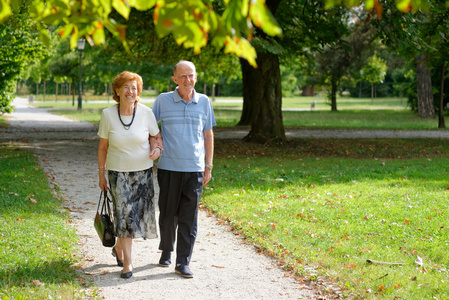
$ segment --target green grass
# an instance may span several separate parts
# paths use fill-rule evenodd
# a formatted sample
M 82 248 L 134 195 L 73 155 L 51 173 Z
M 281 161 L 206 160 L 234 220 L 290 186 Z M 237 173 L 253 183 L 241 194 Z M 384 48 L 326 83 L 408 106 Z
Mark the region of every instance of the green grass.
M 423 130 L 438 129 L 438 121 L 435 119 L 424 119 L 420 118 L 414 113 L 408 110 L 342 110 L 337 112 L 323 111 L 284 111 L 283 114 L 284 127 L 319 129 L 326 128 L 351 129 L 372 129 Z M 62 109 L 52 110 L 53 113 L 65 116 L 73 119 L 91 122 L 95 124 L 99 124 L 102 109 L 108 105 L 92 104 L 87 106 L 80 112 L 76 109 L 66 110 Z M 214 111 L 218 127 L 233 127 L 240 121 L 241 111 L 237 110 L 221 109 L 215 108 Z
M 0 255 L 1 259 L 0 270 L 0 299 L 83 299 L 87 294 L 82 288 L 89 283 L 77 273 L 75 265 L 80 261 L 77 245 L 78 238 L 74 229 L 68 225 L 68 212 L 63 209 L 61 199 L 55 198 L 52 192 L 44 172 L 40 167 L 35 157 L 30 153 L 11 146 L 0 145 L 0 224 Z
M 343 289 L 345 295 L 358 298 L 373 299 L 415 299 L 449 299 L 449 258 L 447 254 L 449 245 L 448 223 L 449 205 L 447 191 L 449 140 L 314 140 L 306 139 L 292 141 L 284 146 L 267 145 L 263 146 L 232 141 L 217 140 L 213 174 L 214 180 L 205 191 L 203 198 L 204 205 L 230 224 L 250 242 L 256 244 L 265 254 L 275 257 L 284 263 L 284 268 L 307 280 L 329 278 L 334 285 Z M 366 259 L 405 264 L 400 266 L 369 264 Z M 422 258 L 423 265 L 415 264 L 418 256 Z
M 361 98 L 339 97 L 337 100 L 337 107 L 339 110 L 352 109 L 399 109 L 408 107 L 406 99 L 392 98 L 377 98 L 373 100 L 369 98 Z M 310 110 L 310 106 L 311 101 L 316 101 L 315 106 L 317 110 L 329 110 L 330 106 L 328 100 L 324 97 L 283 97 L 282 102 L 283 109 L 303 109 Z M 72 97 L 59 96 L 57 101 L 54 100 L 54 95 L 47 96 L 44 103 L 41 95 L 35 98 L 35 105 L 42 107 L 57 107 L 76 108 L 78 99 L 79 98 L 75 97 L 74 106 L 72 106 Z M 217 97 L 213 103 L 214 108 L 224 108 L 241 109 L 243 105 L 242 102 L 243 97 Z M 116 103 L 111 97 L 107 98 L 103 96 L 93 96 L 83 97 L 83 107 L 91 108 L 100 106 L 105 107 Z M 144 94 L 141 99 L 155 99 L 155 95 Z

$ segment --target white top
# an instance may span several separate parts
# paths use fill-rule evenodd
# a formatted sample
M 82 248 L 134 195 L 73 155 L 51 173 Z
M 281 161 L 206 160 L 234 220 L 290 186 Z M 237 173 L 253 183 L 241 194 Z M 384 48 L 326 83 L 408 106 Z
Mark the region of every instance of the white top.
M 131 126 L 126 130 L 120 121 L 117 110 L 117 105 L 112 106 L 103 110 L 98 133 L 99 137 L 109 140 L 109 146 L 107 156 L 107 169 L 122 172 L 129 172 L 145 170 L 153 166 L 153 162 L 149 157 L 150 153 L 149 136 L 155 136 L 160 132 L 154 115 L 151 109 L 143 104 L 137 103 L 135 118 Z M 132 121 L 132 116 L 121 116 L 123 123 L 128 124 Z

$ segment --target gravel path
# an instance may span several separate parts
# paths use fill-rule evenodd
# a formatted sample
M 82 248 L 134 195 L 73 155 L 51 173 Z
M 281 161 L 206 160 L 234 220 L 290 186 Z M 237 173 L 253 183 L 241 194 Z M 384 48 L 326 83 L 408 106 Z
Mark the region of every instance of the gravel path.
M 26 98 L 15 98 L 16 112 L 7 116 L 11 126 L 7 129 L 0 129 L 0 144 L 13 143 L 36 153 L 52 185 L 60 188 L 73 221 L 71 225 L 76 228 L 83 257 L 82 269 L 90 276 L 99 289 L 100 295 L 105 299 L 324 299 L 335 298 L 335 294 L 331 296 L 320 295 L 321 286 L 309 286 L 296 281 L 277 266 L 273 260 L 257 253 L 253 246 L 246 244 L 226 226 L 202 209 L 199 218 L 199 230 L 191 264 L 191 268 L 195 275 L 194 279 L 184 279 L 174 273 L 174 268 L 161 268 L 156 265 L 160 255 L 158 249 L 158 239 L 147 240 L 137 239 L 133 245 L 133 258 L 134 276 L 128 280 L 119 278 L 121 268 L 117 266 L 109 248 L 102 247 L 93 227 L 93 220 L 100 191 L 97 185 L 97 151 L 98 139 L 96 135 L 97 128 L 89 123 L 72 121 L 49 113 L 44 109 L 28 107 Z M 232 136 L 224 132 L 217 132 L 216 138 L 234 138 L 239 137 L 235 131 Z

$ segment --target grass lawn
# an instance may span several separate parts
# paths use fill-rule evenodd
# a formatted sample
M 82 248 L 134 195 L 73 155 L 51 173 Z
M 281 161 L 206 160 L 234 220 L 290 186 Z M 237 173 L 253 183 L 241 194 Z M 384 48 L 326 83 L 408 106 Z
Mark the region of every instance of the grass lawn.
M 404 109 L 407 101 L 396 98 L 381 98 L 372 100 L 368 98 L 341 98 L 337 100 L 339 111 L 331 112 L 326 99 L 313 97 L 283 98 L 283 109 L 307 109 L 303 111 L 283 111 L 284 126 L 289 127 L 312 128 L 367 129 L 408 129 L 421 130 L 438 129 L 438 119 L 422 119 L 408 109 Z M 99 102 L 83 102 L 83 110 L 80 112 L 76 110 L 77 104 L 73 107 L 71 101 L 45 102 L 35 102 L 35 106 L 52 108 L 54 113 L 78 120 L 86 121 L 99 124 L 102 109 L 115 104 L 114 100 Z M 218 127 L 233 127 L 240 121 L 242 103 L 225 98 L 217 98 L 214 107 Z M 310 101 L 318 99 L 316 111 L 309 111 Z M 153 103 L 144 103 L 151 107 Z
M 0 255 L 1 259 L 0 270 L 0 299 L 85 299 L 88 295 L 84 288 L 90 283 L 76 271 L 76 266 L 80 259 L 77 244 L 78 238 L 74 229 L 68 225 L 68 213 L 62 206 L 61 199 L 53 195 L 45 174 L 32 154 L 12 146 L 0 145 L 0 224 Z
M 449 140 L 323 140 L 299 139 L 279 147 L 275 145 L 262 146 L 235 141 L 217 140 L 213 175 L 214 179 L 203 194 L 203 205 L 231 224 L 233 228 L 267 255 L 275 257 L 283 263 L 285 269 L 291 271 L 302 280 L 320 280 L 325 276 L 336 286 L 342 288 L 345 295 L 362 299 L 412 299 L 444 299 L 449 299 L 449 248 L 448 217 L 449 211 L 448 190 Z M 404 264 L 402 265 L 369 264 L 367 260 Z

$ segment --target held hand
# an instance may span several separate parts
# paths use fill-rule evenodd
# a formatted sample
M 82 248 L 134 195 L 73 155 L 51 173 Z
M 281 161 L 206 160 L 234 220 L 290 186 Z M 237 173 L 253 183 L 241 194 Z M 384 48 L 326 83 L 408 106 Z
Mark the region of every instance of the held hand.
M 154 161 L 155 160 L 161 156 L 162 152 L 160 149 L 161 148 L 156 147 L 158 148 L 153 149 L 150 154 L 150 159 Z

